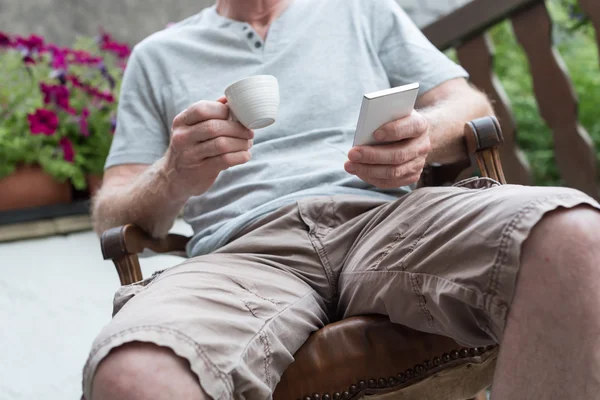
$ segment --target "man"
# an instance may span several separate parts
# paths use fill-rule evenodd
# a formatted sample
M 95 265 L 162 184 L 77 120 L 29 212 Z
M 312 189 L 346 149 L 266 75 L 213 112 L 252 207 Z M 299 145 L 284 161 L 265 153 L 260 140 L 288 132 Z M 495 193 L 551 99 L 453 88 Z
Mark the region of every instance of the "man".
M 499 186 L 488 180 L 473 181 L 451 188 L 419 189 L 407 194 L 427 163 L 456 161 L 464 151 L 462 136 L 464 122 L 493 113 L 488 100 L 466 82 L 466 73 L 428 43 L 393 0 L 218 0 L 216 5 L 138 44 L 133 52 L 122 87 L 117 130 L 107 165 L 104 186 L 96 199 L 94 211 L 97 231 L 132 222 L 158 237 L 166 234 L 182 207 L 195 233 L 188 250 L 193 259 L 116 294 L 114 317 L 95 342 L 83 373 L 86 399 L 269 399 L 283 372 L 310 333 L 341 317 L 379 313 L 411 328 L 446 335 L 469 346 L 502 343 L 492 396 L 496 399 L 544 399 L 591 398 L 600 391 L 600 251 L 598 202 L 572 189 Z M 230 120 L 223 90 L 233 81 L 257 74 L 274 74 L 279 80 L 282 99 L 277 124 L 255 133 Z M 414 82 L 422 84 L 417 109 L 410 117 L 383 126 L 375 135 L 382 145 L 350 148 L 363 93 Z

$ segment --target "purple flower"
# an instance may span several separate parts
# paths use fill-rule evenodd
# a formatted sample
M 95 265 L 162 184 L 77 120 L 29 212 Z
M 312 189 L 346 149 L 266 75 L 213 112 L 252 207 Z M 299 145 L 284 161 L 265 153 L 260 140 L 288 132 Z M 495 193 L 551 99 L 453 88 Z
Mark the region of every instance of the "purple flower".
M 66 85 L 67 81 L 66 71 L 62 70 L 53 70 L 50 75 L 50 77 L 54 79 L 58 79 L 61 85 Z
M 89 132 L 88 120 L 89 114 L 89 110 L 88 108 L 84 108 L 81 115 L 79 119 L 79 125 L 81 133 L 83 136 L 88 137 L 90 133 Z
M 72 142 L 71 142 L 68 138 L 64 137 L 60 139 L 59 145 L 61 148 L 63 152 L 63 156 L 64 160 L 71 163 L 74 161 L 75 153 Z
M 112 90 L 116 85 L 116 83 L 114 79 L 109 72 L 104 63 L 105 62 L 101 62 L 98 67 L 100 71 L 103 76 L 108 82 Z
M 116 127 L 117 121 L 114 115 L 110 117 L 111 125 L 111 133 L 114 134 Z
M 36 110 L 35 114 L 29 114 L 28 119 L 30 130 L 33 135 L 43 134 L 47 136 L 51 136 L 55 133 L 58 126 L 59 121 L 57 116 L 52 110 L 41 108 Z

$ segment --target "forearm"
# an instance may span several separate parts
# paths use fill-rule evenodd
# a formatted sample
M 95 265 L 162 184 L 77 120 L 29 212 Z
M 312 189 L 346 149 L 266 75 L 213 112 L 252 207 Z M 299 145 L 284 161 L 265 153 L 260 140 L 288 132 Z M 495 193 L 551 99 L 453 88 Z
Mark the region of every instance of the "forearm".
M 438 163 L 445 164 L 456 162 L 464 159 L 467 152 L 464 137 L 464 126 L 468 121 L 493 114 L 493 109 L 486 95 L 466 84 L 436 93 L 435 98 L 425 98 L 421 109 L 417 110 L 429 121 L 429 131 L 432 149 L 427 159 L 428 164 Z
M 93 211 L 94 229 L 99 235 L 110 228 L 126 224 L 135 224 L 156 238 L 165 236 L 168 232 L 187 199 L 185 196 L 177 196 L 174 192 L 169 179 L 164 157 L 131 180 L 121 182 L 117 180 L 101 189 L 93 202 Z

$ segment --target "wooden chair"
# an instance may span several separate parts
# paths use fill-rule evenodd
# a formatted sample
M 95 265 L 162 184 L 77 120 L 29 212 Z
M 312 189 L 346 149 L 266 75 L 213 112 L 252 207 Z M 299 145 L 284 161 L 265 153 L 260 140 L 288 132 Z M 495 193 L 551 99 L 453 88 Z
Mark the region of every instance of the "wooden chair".
M 285 372 L 274 393 L 275 400 L 324 400 L 357 399 L 367 395 L 374 399 L 464 400 L 469 399 L 485 399 L 485 389 L 491 385 L 499 347 L 464 348 L 450 338 L 415 331 L 393 323 L 385 316 L 360 316 L 333 323 L 314 333 L 295 355 L 295 360 Z M 465 128 L 465 161 L 455 165 L 433 167 L 424 174 L 421 186 L 446 184 L 454 180 L 461 171 L 473 163 L 478 166 L 483 176 L 505 183 L 497 147 L 503 142 L 500 126 L 493 116 L 469 122 Z M 161 239 L 154 239 L 133 224 L 109 229 L 102 235 L 101 243 L 104 259 L 110 259 L 114 262 L 122 285 L 126 285 L 143 280 L 138 255 L 146 248 L 159 253 L 184 253 L 188 237 L 171 235 Z

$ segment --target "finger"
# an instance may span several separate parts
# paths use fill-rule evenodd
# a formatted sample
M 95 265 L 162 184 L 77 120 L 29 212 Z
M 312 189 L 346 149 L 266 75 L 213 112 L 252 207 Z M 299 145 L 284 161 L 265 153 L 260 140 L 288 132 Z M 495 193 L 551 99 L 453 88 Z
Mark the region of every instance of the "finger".
M 212 120 L 205 121 L 189 128 L 191 139 L 196 142 L 204 141 L 216 138 L 222 136 L 245 139 L 249 140 L 254 138 L 254 132 L 238 122 L 214 119 Z
M 173 127 L 178 127 L 184 125 L 190 126 L 205 121 L 213 119 L 227 120 L 229 116 L 229 107 L 221 102 L 203 101 L 205 100 L 195 103 L 176 116 L 173 122 Z
M 222 136 L 217 138 L 202 142 L 196 145 L 195 153 L 202 159 L 205 159 L 218 156 L 229 153 L 234 153 L 248 150 L 253 146 L 252 140 L 249 140 Z
M 367 182 L 380 189 L 396 189 L 405 186 L 411 185 L 419 181 L 421 175 L 420 174 L 397 180 L 374 179 Z
M 354 174 L 364 180 L 380 179 L 391 180 L 397 180 L 412 176 L 417 174 L 421 174 L 425 163 L 425 157 L 419 157 L 407 163 L 399 165 L 386 165 L 364 164 L 348 162 L 344 165 L 347 172 Z
M 254 131 L 248 129 L 239 123 L 231 121 L 217 120 L 208 120 L 192 126 L 184 126 L 179 128 L 173 132 L 171 141 L 174 147 L 179 149 L 197 144 L 198 143 L 221 137 L 229 137 L 249 140 L 254 138 Z
M 424 116 L 414 110 L 411 115 L 405 118 L 387 123 L 374 132 L 375 139 L 381 142 L 392 142 L 416 137 L 426 133 L 429 128 L 429 122 Z
M 384 164 L 397 165 L 404 164 L 417 158 L 427 155 L 431 149 L 430 138 L 426 135 L 415 138 L 390 144 L 371 146 L 360 146 L 351 149 L 348 155 L 349 161 L 366 164 Z
M 224 96 L 222 96 L 216 100 L 218 102 L 223 104 L 227 104 L 228 101 L 226 97 Z
M 241 151 L 223 154 L 215 157 L 209 158 L 205 160 L 205 164 L 207 168 L 212 169 L 219 171 L 222 171 L 237 165 L 246 164 L 251 158 L 251 153 L 246 150 Z

